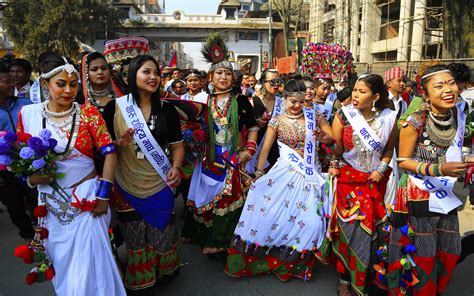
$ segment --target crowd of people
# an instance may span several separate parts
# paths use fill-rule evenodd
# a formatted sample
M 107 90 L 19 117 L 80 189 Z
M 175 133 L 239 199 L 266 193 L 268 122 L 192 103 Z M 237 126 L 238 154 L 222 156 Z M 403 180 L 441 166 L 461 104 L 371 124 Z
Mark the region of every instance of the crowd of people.
M 383 75 L 348 72 L 340 82 L 324 73 L 282 73 L 270 68 L 257 75 L 236 70 L 227 59 L 226 44 L 219 35 L 210 35 L 202 50 L 203 57 L 212 65 L 208 71 L 162 67 L 148 53 L 148 42 L 142 38 L 130 37 L 108 41 L 104 53 L 84 51 L 76 62 L 52 52 L 44 52 L 35 62 L 40 75 L 32 81 L 32 63 L 20 58 L 5 58 L 0 61 L 0 130 L 38 136 L 48 129 L 55 141 L 57 174 L 34 173 L 28 176 L 15 176 L 1 157 L 0 186 L 2 200 L 13 222 L 30 249 L 41 246 L 54 270 L 53 284 L 57 295 L 151 295 L 155 285 L 176 279 L 180 269 L 180 244 L 198 244 L 210 259 L 222 260 L 224 273 L 234 278 L 272 273 L 284 282 L 294 277 L 309 281 L 317 262 L 334 265 L 340 276 L 337 295 L 440 295 L 445 291 L 461 253 L 473 252 L 462 248 L 457 211 L 459 201 L 452 189 L 459 177 L 469 182 L 474 159 L 471 153 L 472 131 L 470 119 L 474 87 L 469 68 L 460 62 L 445 65 L 435 61 L 426 62 L 417 72 L 416 81 L 411 81 L 400 67 L 388 68 Z M 38 231 L 38 206 L 47 210 L 41 226 L 48 230 L 47 237 Z M 122 265 L 116 249 L 123 244 L 127 251 L 127 263 Z M 179 197 L 184 199 L 184 209 L 176 209 L 174 200 Z M 176 211 L 185 222 L 181 230 L 176 225 Z

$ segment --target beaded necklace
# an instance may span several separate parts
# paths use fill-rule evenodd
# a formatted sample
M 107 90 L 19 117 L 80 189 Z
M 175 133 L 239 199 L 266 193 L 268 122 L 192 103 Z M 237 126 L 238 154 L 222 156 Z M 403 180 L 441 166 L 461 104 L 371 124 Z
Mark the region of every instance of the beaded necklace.
M 216 125 L 215 121 L 218 117 L 220 123 L 225 130 L 225 143 L 227 143 L 229 138 L 229 129 L 232 136 L 232 140 L 231 148 L 228 155 L 232 155 L 236 151 L 238 139 L 238 111 L 237 98 L 234 96 L 231 97 L 224 108 L 222 113 L 218 110 L 217 105 L 217 99 L 215 96 L 211 96 L 211 101 L 208 106 L 208 122 L 210 138 L 209 157 L 211 163 L 214 163 L 215 159 L 216 131 L 214 127 Z M 226 126 L 230 124 L 230 129 Z

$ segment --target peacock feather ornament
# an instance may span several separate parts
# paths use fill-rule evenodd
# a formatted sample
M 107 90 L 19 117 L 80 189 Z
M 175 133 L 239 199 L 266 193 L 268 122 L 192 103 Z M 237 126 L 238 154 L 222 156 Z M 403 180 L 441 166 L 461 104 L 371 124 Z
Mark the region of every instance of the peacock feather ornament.
M 201 52 L 206 61 L 212 64 L 209 70 L 211 72 L 220 67 L 233 70 L 232 64 L 227 60 L 229 55 L 228 49 L 222 36 L 218 33 L 214 33 L 209 35 L 207 39 L 202 45 Z

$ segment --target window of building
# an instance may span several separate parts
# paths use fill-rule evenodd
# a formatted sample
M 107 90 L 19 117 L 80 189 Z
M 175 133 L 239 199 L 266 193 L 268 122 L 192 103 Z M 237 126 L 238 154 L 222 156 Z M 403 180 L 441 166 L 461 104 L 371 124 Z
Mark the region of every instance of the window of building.
M 336 6 L 334 2 L 336 1 L 333 0 L 327 0 L 323 2 L 324 4 L 324 13 L 327 13 L 333 10 L 335 10 Z
M 335 41 L 334 36 L 335 20 L 333 19 L 327 22 L 323 23 L 323 38 L 324 42 L 326 42 L 331 43 Z
M 236 9 L 234 8 L 227 8 L 225 9 L 226 13 L 226 20 L 235 20 L 235 15 Z
M 241 6 L 241 10 L 245 11 L 249 11 L 250 9 L 250 4 L 242 4 Z
M 377 0 L 376 3 L 380 9 L 381 15 L 381 22 L 379 34 L 379 40 L 389 39 L 397 37 L 399 32 L 400 4 L 401 6 L 400 0 Z

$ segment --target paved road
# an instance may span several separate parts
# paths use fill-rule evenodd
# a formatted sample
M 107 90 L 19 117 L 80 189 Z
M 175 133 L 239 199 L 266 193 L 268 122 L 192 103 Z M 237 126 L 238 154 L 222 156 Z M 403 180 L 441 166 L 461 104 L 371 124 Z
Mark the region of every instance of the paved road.
M 312 280 L 304 282 L 296 278 L 285 283 L 280 282 L 276 277 L 272 275 L 249 278 L 230 278 L 223 273 L 223 263 L 210 260 L 200 253 L 200 249 L 196 246 L 190 245 L 182 245 L 182 262 L 189 263 L 181 269 L 179 277 L 173 282 L 166 286 L 160 286 L 156 288 L 156 295 L 275 295 L 335 295 L 335 289 L 337 281 L 337 274 L 332 266 L 317 265 Z M 50 283 L 39 284 L 32 286 L 26 286 L 24 279 L 30 267 L 22 263 L 20 259 L 13 257 L 14 247 L 22 243 L 9 219 L 8 213 L 0 213 L 0 296 L 14 296 L 33 295 L 37 296 L 54 295 L 53 289 Z M 457 267 L 452 281 L 445 294 L 447 296 L 474 296 L 474 256 L 470 256 Z M 465 234 L 474 231 L 474 210 L 467 208 L 460 212 L 461 233 Z M 458 184 L 455 192 L 465 201 L 466 193 Z M 123 258 L 125 254 L 124 246 L 120 251 Z M 182 205 L 178 203 L 176 207 L 179 213 Z

